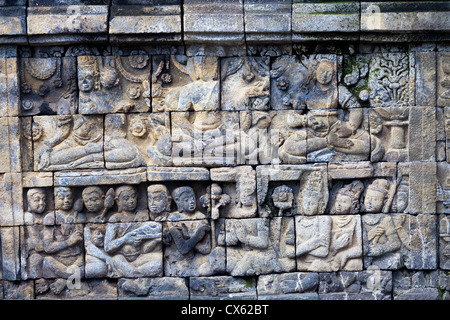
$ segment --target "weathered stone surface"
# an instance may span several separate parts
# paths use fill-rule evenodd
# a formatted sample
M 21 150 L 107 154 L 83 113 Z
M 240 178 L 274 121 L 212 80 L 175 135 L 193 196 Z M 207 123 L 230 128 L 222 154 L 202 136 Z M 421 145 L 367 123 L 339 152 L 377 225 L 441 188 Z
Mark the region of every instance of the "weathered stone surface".
M 244 44 L 244 19 L 243 0 L 219 0 L 209 1 L 207 5 L 203 0 L 188 0 L 183 2 L 183 21 L 184 39 L 185 43 L 191 43 L 200 42 L 204 43 L 213 42 Z
M 439 239 L 439 266 L 441 269 L 448 270 L 450 269 L 450 220 L 448 215 L 442 214 L 439 217 L 439 227 L 438 231 Z
M 404 266 L 411 269 L 420 269 L 418 268 L 432 269 L 436 267 L 436 257 L 435 253 L 436 243 L 436 235 L 434 230 L 436 222 L 436 218 L 428 215 L 411 216 L 403 214 L 394 215 L 378 214 L 372 214 L 362 216 L 363 225 L 364 259 L 365 267 L 375 266 L 381 269 L 398 270 Z
M 52 280 L 46 279 L 40 279 L 35 281 L 35 298 L 41 300 L 87 300 L 91 299 L 102 300 L 117 300 L 117 284 L 107 280 L 76 280 L 56 279 Z
M 436 86 L 437 92 L 437 106 L 447 106 L 450 102 L 450 52 L 438 52 L 437 55 L 437 82 Z
M 390 300 L 391 298 L 393 286 L 392 279 L 392 273 L 388 271 L 382 271 L 378 269 L 366 270 L 368 271 L 354 272 L 343 271 L 330 273 L 319 273 L 319 300 Z
M 244 18 L 245 38 L 247 43 L 258 42 L 291 42 L 291 12 L 292 0 L 278 0 L 267 2 L 268 1 L 252 0 L 244 0 Z
M 429 272 L 421 271 L 397 271 L 393 272 L 393 300 L 448 300 L 449 298 L 448 275 L 444 271 L 437 270 Z
M 227 272 L 233 276 L 250 276 L 264 274 L 269 274 L 275 272 L 289 272 L 295 270 L 295 254 L 294 219 L 291 217 L 278 217 L 271 220 L 264 218 L 234 219 L 226 219 L 226 223 L 225 227 L 226 231 L 227 257 Z
M 319 273 L 308 273 L 292 272 L 291 273 L 264 275 L 259 277 L 257 286 L 258 294 L 258 300 L 318 300 L 319 297 L 317 293 L 319 282 Z
M 448 178 L 450 175 L 450 165 L 444 162 L 440 162 L 436 164 L 437 166 L 437 172 L 436 195 L 436 213 L 450 213 L 450 179 Z
M 20 279 L 20 262 L 19 245 L 20 241 L 19 232 L 19 227 L 1 227 L 0 230 L 1 254 L 1 264 L 2 266 L 0 275 L 1 279 L 6 280 L 12 281 Z
M 211 56 L 188 57 L 184 56 L 166 56 L 153 56 L 153 67 L 151 80 L 152 88 L 152 112 L 171 111 L 188 111 L 190 110 L 201 111 L 219 110 L 219 62 L 217 57 Z
M 269 109 L 270 101 L 270 79 L 269 70 L 270 58 L 266 57 L 246 57 L 244 58 L 230 58 L 222 59 L 221 64 L 221 110 L 233 111 L 236 110 L 257 110 L 261 111 Z
M 347 215 L 325 216 L 320 215 L 311 217 L 305 216 L 295 216 L 297 271 L 329 272 L 341 270 L 352 271 L 359 271 L 363 269 L 362 259 L 361 217 L 358 215 Z
M 73 42 L 80 42 L 88 40 L 93 40 L 103 42 L 107 41 L 108 23 L 108 6 L 100 5 L 62 4 L 61 6 L 49 7 L 28 7 L 27 12 L 27 33 L 30 37 L 30 41 L 40 42 L 63 43 L 68 41 Z
M 4 117 L 11 116 L 19 116 L 19 86 L 18 65 L 17 58 L 6 58 L 2 57 L 0 60 L 0 116 Z
M 0 135 L 5 138 L 0 142 L 0 156 L 1 160 L 0 168 L 0 172 L 21 172 L 22 170 L 21 150 L 20 145 L 21 140 L 20 137 L 21 129 L 19 119 L 18 117 L 0 117 Z
M 290 216 L 299 214 L 310 216 L 324 214 L 328 201 L 328 182 L 326 170 L 326 166 L 318 163 L 313 165 L 290 165 L 268 166 L 257 166 L 257 182 L 259 213 L 261 217 L 276 216 Z M 287 197 L 280 197 L 283 192 Z
M 2 26 L 0 33 L 0 44 L 10 44 L 14 43 L 21 44 L 26 44 L 27 40 L 26 17 L 26 10 L 25 3 L 21 4 L 17 3 L 12 3 L 0 8 L 0 23 Z
M 191 277 L 190 284 L 191 300 L 256 300 L 257 295 L 256 282 L 255 278 L 241 278 L 225 276 L 218 276 L 214 277 Z
M 103 57 L 83 56 L 77 57 L 79 97 L 80 101 L 79 112 L 83 114 L 91 114 L 139 112 L 146 112 L 150 110 L 150 57 L 144 54 L 138 54 L 122 57 L 117 56 L 111 57 Z
M 419 31 L 448 30 L 450 27 L 447 17 L 447 11 L 450 9 L 447 3 L 435 1 L 415 1 L 411 3 L 405 1 L 395 5 L 388 2 L 361 2 L 361 31 L 384 31 L 395 32 L 410 31 L 421 32 Z
M 110 42 L 119 44 L 128 43 L 140 43 L 144 42 L 154 43 L 160 42 L 165 44 L 170 43 L 177 43 L 181 42 L 181 20 L 181 1 L 177 0 L 175 1 L 166 1 L 161 4 L 157 1 L 137 3 L 130 3 L 130 5 L 113 5 L 110 10 L 109 26 Z
M 128 279 L 118 279 L 119 299 L 140 299 L 163 300 L 189 300 L 189 291 L 185 279 L 172 277 L 156 277 L 152 278 Z
M 344 1 L 333 3 L 321 2 L 309 3 L 309 1 L 294 0 L 292 10 L 292 24 L 293 40 L 311 39 L 311 33 L 324 33 L 324 35 L 316 36 L 320 39 L 328 39 L 339 40 L 344 39 L 348 40 L 357 38 L 355 33 L 359 31 L 360 27 L 360 5 L 358 1 Z M 337 35 L 330 34 L 334 32 Z

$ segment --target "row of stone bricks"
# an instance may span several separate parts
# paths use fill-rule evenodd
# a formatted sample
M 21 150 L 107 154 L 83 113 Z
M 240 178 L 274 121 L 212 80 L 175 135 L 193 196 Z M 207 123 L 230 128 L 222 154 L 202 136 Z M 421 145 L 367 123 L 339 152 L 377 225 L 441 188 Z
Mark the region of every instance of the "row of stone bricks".
M 197 0 L 156 0 L 152 1 L 126 0 L 97 0 L 87 1 L 77 0 L 49 1 L 1 0 L 0 5 L 0 20 L 5 27 L 0 31 L 1 43 L 16 43 L 49 44 L 88 41 L 120 43 L 146 42 L 151 43 L 208 43 L 237 44 L 267 42 L 285 42 L 309 40 L 340 40 L 395 41 L 449 39 L 450 24 L 448 18 L 449 4 L 444 1 L 411 1 L 398 3 L 361 1 L 315 2 L 296 0 L 273 0 L 269 2 L 254 0 L 217 0 L 213 1 Z
M 430 271 L 382 271 L 374 269 L 360 272 L 306 273 L 285 273 L 243 278 L 223 276 L 207 277 L 175 278 L 176 277 L 131 279 L 104 280 L 98 279 L 89 280 L 69 279 L 42 279 L 23 281 L 0 281 L 0 298 L 8 300 L 53 299 L 104 299 L 195 300 L 275 300 L 279 299 L 284 300 L 450 300 L 450 280 L 448 272 L 440 270 Z

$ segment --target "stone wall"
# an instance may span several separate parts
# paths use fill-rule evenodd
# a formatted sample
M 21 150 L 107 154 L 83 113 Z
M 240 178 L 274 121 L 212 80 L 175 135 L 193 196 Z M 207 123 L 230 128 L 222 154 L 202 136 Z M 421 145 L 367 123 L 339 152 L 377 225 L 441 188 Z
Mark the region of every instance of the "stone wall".
M 383 2 L 354 1 L 160 0 L 72 0 L 0 0 L 0 243 L 1 247 L 0 294 L 3 299 L 232 299 L 383 300 L 450 300 L 450 6 L 447 1 Z

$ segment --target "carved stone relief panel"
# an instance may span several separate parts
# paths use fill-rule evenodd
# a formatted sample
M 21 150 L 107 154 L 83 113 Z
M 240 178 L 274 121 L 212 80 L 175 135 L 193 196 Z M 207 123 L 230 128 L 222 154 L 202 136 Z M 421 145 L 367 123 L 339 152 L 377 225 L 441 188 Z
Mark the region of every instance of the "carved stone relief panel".
M 446 271 L 439 270 L 429 271 L 416 271 L 402 270 L 393 272 L 393 294 L 394 300 L 448 300 L 450 290 L 448 285 L 449 277 Z
M 105 116 L 105 160 L 106 168 L 111 169 L 122 169 L 142 166 L 163 165 L 170 165 L 172 158 L 171 152 L 172 148 L 170 129 L 170 119 L 168 113 L 141 113 L 137 114 L 114 114 Z
M 201 111 L 196 112 L 171 112 L 172 139 L 172 160 L 174 165 L 194 165 L 217 166 L 235 165 L 237 162 L 237 153 L 240 147 L 239 122 L 239 112 L 214 111 Z
M 164 227 L 163 232 L 164 254 L 164 275 L 169 276 L 210 276 L 219 273 L 225 273 L 225 223 L 224 219 L 208 221 L 207 219 L 189 220 L 176 220 L 172 221 L 169 216 L 168 221 L 163 223 Z
M 269 110 L 270 104 L 270 74 L 269 76 L 270 61 L 270 57 L 240 57 L 236 58 L 225 58 L 221 60 L 221 110 L 233 111 L 236 110 L 258 110 L 260 111 Z
M 362 253 L 361 220 L 360 215 L 348 215 L 320 216 L 295 216 L 297 270 L 301 271 L 328 272 L 341 270 L 354 271 L 362 270 L 363 266 L 362 261 Z
M 34 292 L 36 299 L 43 300 L 51 299 L 78 300 L 98 299 L 103 300 L 117 300 L 117 285 L 114 283 L 106 279 L 80 280 L 77 284 L 69 288 L 68 280 L 71 284 L 70 280 L 64 279 L 39 279 L 35 281 L 35 288 Z
M 69 169 L 88 168 L 104 168 L 103 146 L 104 146 L 103 140 L 104 136 L 103 131 L 103 117 L 93 115 L 89 116 L 79 115 L 62 115 L 58 116 L 39 116 L 33 117 L 33 121 L 42 128 L 42 136 L 34 142 L 33 146 L 34 152 L 34 167 L 35 171 L 49 171 Z
M 22 58 L 20 61 L 20 81 L 21 103 L 21 115 L 52 115 L 56 114 L 61 115 L 76 114 L 78 109 L 77 75 L 76 58 L 70 57 L 47 57 L 43 58 Z
M 153 56 L 153 67 L 151 79 L 152 101 L 152 112 L 173 111 L 186 111 L 190 110 L 201 111 L 219 110 L 219 61 L 217 57 L 211 56 L 199 56 L 189 57 L 178 55 L 166 55 L 164 56 Z
M 312 165 L 290 165 L 268 166 L 257 166 L 257 188 L 259 212 L 261 217 L 304 215 L 310 216 L 324 214 L 327 206 L 329 194 L 328 193 L 328 181 L 326 169 L 326 165 L 320 164 Z
M 79 112 L 82 114 L 98 114 L 124 112 L 148 112 L 150 109 L 150 73 L 151 65 L 149 56 L 142 54 L 137 54 L 126 57 L 116 56 L 108 56 L 104 57 L 96 56 L 81 56 L 77 57 L 79 100 Z
M 289 56 L 281 56 L 276 58 L 272 64 L 271 69 L 271 104 L 273 109 L 292 109 L 297 110 L 306 108 L 309 109 L 336 109 L 338 102 L 338 96 L 336 55 L 319 54 L 315 55 Z
M 156 276 L 161 276 L 163 271 L 162 248 L 162 224 L 155 222 L 131 222 L 126 223 L 90 224 L 86 225 L 85 230 L 85 241 L 84 241 L 86 256 L 86 277 L 91 278 L 101 278 L 105 277 L 116 278 L 132 278 Z
M 450 52 L 439 52 L 437 55 L 437 106 L 448 106 L 450 102 Z
M 249 218 L 257 216 L 256 175 L 256 171 L 250 166 L 241 166 L 234 168 L 210 168 L 211 179 L 215 184 L 211 185 L 211 202 L 212 217 L 217 216 L 228 218 Z
M 388 52 L 390 53 L 373 54 L 370 61 L 369 71 L 368 86 L 370 92 L 370 96 L 369 100 L 372 107 L 399 106 L 405 106 L 410 105 L 410 95 L 414 94 L 410 87 L 414 84 L 414 79 L 411 79 L 410 68 L 413 64 L 408 53 L 394 52 Z
M 438 231 L 439 239 L 439 266 L 441 269 L 450 270 L 450 217 L 442 213 L 439 217 L 439 227 Z
M 273 219 L 263 218 L 235 219 L 226 219 L 227 268 L 227 272 L 233 276 L 248 276 L 264 274 L 268 274 L 274 272 L 287 272 L 295 270 L 295 247 L 294 224 L 293 218 L 279 217 Z

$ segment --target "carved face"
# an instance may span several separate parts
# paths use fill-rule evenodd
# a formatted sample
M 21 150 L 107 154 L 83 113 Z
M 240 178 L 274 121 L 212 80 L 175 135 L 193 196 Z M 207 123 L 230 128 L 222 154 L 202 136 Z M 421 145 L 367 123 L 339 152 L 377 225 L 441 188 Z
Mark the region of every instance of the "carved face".
M 30 189 L 28 193 L 27 202 L 28 200 L 28 211 L 33 213 L 40 214 L 45 210 L 46 204 L 46 196 L 44 192 L 40 190 L 36 190 Z
M 176 200 L 176 203 L 180 212 L 193 212 L 196 208 L 196 202 L 195 195 L 192 189 L 186 189 L 186 191 L 182 192 Z
M 95 78 L 95 73 L 93 69 L 89 67 L 85 67 L 83 68 L 79 68 L 78 71 L 78 86 L 82 92 L 88 92 L 90 91 L 94 88 Z
M 137 196 L 136 191 L 130 188 L 128 189 L 129 188 L 122 190 L 118 196 L 117 201 L 117 205 L 119 209 L 119 211 L 123 211 L 132 212 L 137 209 Z
M 104 199 L 102 194 L 96 191 L 90 191 L 92 192 L 84 193 L 83 196 L 83 201 L 86 207 L 88 212 L 94 213 L 99 212 L 102 208 L 103 210 L 103 203 Z
M 392 207 L 395 208 L 397 213 L 403 213 L 407 207 L 408 205 L 408 192 L 398 192 L 396 198 L 393 202 Z
M 100 230 L 96 229 L 95 228 L 92 232 L 92 241 L 95 246 L 99 247 L 103 247 L 104 243 L 104 235 Z
M 73 204 L 73 195 L 71 190 L 67 188 L 61 188 L 56 191 L 55 201 L 55 205 L 56 209 L 60 210 L 67 211 L 71 209 Z
M 245 181 L 245 180 L 241 182 L 237 182 L 239 183 L 239 189 L 238 187 L 239 193 L 239 197 L 240 201 L 243 206 L 252 206 L 254 202 L 254 199 L 253 194 L 255 190 L 255 184 L 251 181 Z
M 321 62 L 316 72 L 317 81 L 321 84 L 325 85 L 330 83 L 333 78 L 334 74 L 334 69 L 332 64 L 328 62 L 322 61 L 324 62 Z
M 148 195 L 148 206 L 151 213 L 156 214 L 160 214 L 166 211 L 167 211 L 168 205 L 170 204 L 168 194 L 164 192 L 160 191 L 157 191 L 153 192 L 149 192 Z
M 383 193 L 369 188 L 366 193 L 364 200 L 364 205 L 366 212 L 373 212 L 371 213 L 377 212 L 381 212 L 381 210 L 384 204 L 384 195 Z
M 343 194 L 337 194 L 336 199 L 335 209 L 337 214 L 347 214 L 351 212 L 352 204 L 352 199 L 350 196 Z

